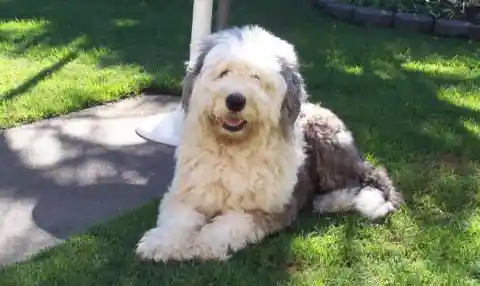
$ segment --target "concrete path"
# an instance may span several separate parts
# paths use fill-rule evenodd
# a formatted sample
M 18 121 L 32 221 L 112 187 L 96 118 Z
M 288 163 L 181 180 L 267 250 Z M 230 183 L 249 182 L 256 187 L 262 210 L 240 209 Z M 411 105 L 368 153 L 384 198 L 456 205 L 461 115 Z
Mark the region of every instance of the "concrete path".
M 61 117 L 7 130 L 0 134 L 0 264 L 23 260 L 40 249 L 60 243 L 71 235 L 76 234 L 95 224 L 108 220 L 121 213 L 136 208 L 164 192 L 173 175 L 173 148 L 145 141 L 135 134 L 134 129 L 147 116 L 173 109 L 178 103 L 178 97 L 155 96 L 148 95 L 86 110 Z

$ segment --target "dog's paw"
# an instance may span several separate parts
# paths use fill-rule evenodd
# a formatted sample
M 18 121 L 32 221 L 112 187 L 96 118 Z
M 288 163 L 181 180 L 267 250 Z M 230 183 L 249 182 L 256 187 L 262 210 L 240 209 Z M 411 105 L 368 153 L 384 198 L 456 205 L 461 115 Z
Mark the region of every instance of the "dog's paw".
M 374 220 L 383 218 L 396 211 L 396 209 L 392 202 L 388 201 L 386 201 L 376 209 L 370 213 L 369 213 L 366 215 L 369 219 Z
M 202 261 L 225 261 L 229 260 L 232 256 L 229 252 L 229 246 L 227 245 L 217 244 L 213 241 L 209 241 L 205 240 L 202 236 L 198 236 L 194 241 L 191 246 L 192 250 L 195 254 L 195 258 Z
M 204 226 L 197 236 L 195 236 L 191 245 L 191 249 L 195 254 L 195 258 L 202 261 L 225 261 L 229 260 L 232 256 L 230 251 L 235 251 L 230 243 L 230 237 L 228 232 L 226 233 L 224 228 L 220 227 L 223 226 L 217 222 L 218 223 L 214 223 L 208 224 Z
M 160 227 L 157 227 L 147 231 L 137 244 L 136 253 L 142 260 L 153 260 L 158 262 L 177 261 L 191 260 L 194 257 L 185 244 L 185 240 L 175 240 L 170 236 L 168 235 L 168 231 Z
M 371 187 L 367 187 L 360 190 L 360 191 L 355 198 L 355 206 L 356 210 L 371 220 L 383 218 L 398 210 L 401 205 L 397 200 L 386 200 L 382 191 Z

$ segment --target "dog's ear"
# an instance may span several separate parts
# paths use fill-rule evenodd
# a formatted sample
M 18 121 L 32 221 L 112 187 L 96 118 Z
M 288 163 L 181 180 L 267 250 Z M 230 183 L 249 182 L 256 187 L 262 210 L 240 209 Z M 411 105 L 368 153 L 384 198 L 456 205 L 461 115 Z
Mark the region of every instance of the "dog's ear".
M 301 104 L 306 100 L 307 95 L 305 90 L 305 86 L 303 78 L 299 71 L 298 66 L 296 65 L 289 64 L 283 61 L 281 65 L 282 65 L 281 75 L 282 75 L 287 85 L 287 89 L 281 108 L 281 124 L 282 130 L 284 134 L 287 138 L 290 137 L 294 125 L 300 113 Z
M 200 73 L 204 64 L 204 61 L 207 55 L 210 51 L 215 45 L 214 37 L 211 35 L 198 44 L 199 50 L 197 58 L 188 63 L 187 69 L 187 73 L 183 80 L 183 88 L 181 98 L 181 102 L 182 108 L 186 114 L 188 112 L 188 108 L 193 89 L 194 84 L 197 77 Z
M 181 105 L 186 115 L 187 111 L 188 113 L 188 108 L 190 100 L 193 90 L 193 86 L 196 78 L 199 74 L 203 66 L 203 63 L 206 53 L 204 54 L 200 54 L 196 60 L 192 63 L 190 63 L 187 69 L 187 73 L 183 80 L 183 86 L 181 98 Z

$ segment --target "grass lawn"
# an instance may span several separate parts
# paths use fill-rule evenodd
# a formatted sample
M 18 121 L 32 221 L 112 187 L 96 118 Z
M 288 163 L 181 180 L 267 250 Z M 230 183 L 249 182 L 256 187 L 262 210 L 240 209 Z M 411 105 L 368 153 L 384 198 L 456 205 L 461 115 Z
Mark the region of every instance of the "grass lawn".
M 188 1 L 150 1 L 146 3 L 141 0 L 73 1 L 49 0 L 44 1 L 22 0 L 18 1 L 0 0 L 0 73 L 0 129 L 84 108 L 91 105 L 118 99 L 139 91 L 146 87 L 152 87 L 165 92 L 178 91 L 183 70 L 182 62 L 188 59 L 189 32 L 191 21 Z
M 234 0 L 233 24 L 258 23 L 296 44 L 303 65 L 302 69 L 313 99 L 321 101 L 340 115 L 354 131 L 359 145 L 371 161 L 385 165 L 406 196 L 406 206 L 383 224 L 374 224 L 353 215 L 322 217 L 302 217 L 294 228 L 274 236 L 239 253 L 228 263 L 182 264 L 157 264 L 139 261 L 132 255 L 135 244 L 144 232 L 155 224 L 156 201 L 40 254 L 26 262 L 0 269 L 0 285 L 330 285 L 480 285 L 480 44 L 451 39 L 441 39 L 389 30 L 361 28 L 333 21 L 312 10 L 306 1 L 276 0 Z M 52 0 L 0 0 L 0 82 L 2 117 L 0 125 L 7 126 L 75 109 L 88 104 L 116 98 L 146 86 L 177 89 L 182 73 L 182 61 L 187 59 L 191 1 L 91 0 L 76 1 Z

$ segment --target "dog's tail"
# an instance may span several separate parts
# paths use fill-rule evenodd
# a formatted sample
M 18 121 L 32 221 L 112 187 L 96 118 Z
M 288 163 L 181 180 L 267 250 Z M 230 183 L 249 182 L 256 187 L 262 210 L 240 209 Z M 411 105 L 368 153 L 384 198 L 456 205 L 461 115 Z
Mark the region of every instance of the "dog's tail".
M 314 211 L 322 213 L 349 211 L 356 211 L 371 219 L 375 219 L 383 217 L 398 210 L 403 203 L 403 198 L 400 192 L 397 191 L 384 168 L 373 166 L 367 162 L 365 162 L 361 173 L 359 186 L 354 186 L 332 191 L 327 193 L 316 196 L 313 203 Z

